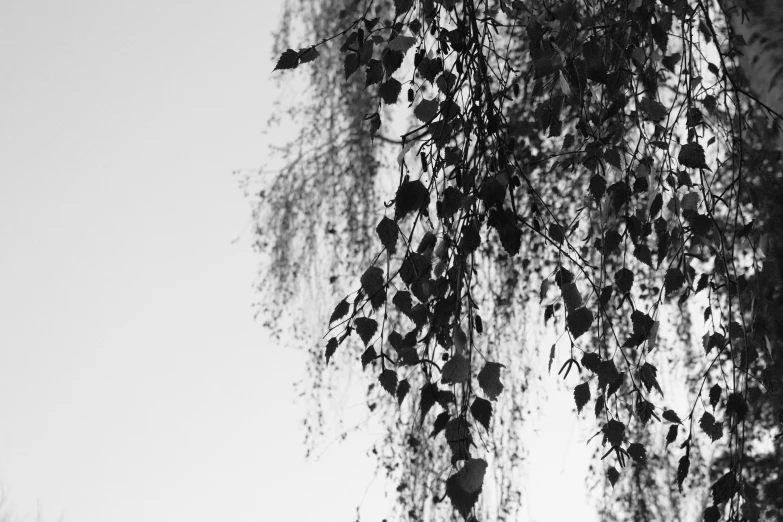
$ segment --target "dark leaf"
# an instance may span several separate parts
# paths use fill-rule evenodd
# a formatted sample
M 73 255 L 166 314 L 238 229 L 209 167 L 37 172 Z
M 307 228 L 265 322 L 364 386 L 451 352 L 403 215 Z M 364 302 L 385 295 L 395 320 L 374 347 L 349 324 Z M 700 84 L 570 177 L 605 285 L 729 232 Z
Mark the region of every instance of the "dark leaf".
M 549 226 L 549 236 L 554 242 L 558 244 L 562 244 L 565 239 L 562 228 L 558 224 L 554 223 Z
M 605 192 L 607 187 L 607 183 L 604 177 L 600 175 L 594 175 L 590 180 L 589 187 L 589 191 L 596 201 L 596 202 L 600 202 L 601 199 Z
M 607 477 L 613 488 L 619 478 L 619 472 L 612 466 L 610 466 L 607 471 Z
M 619 446 L 622 442 L 624 436 L 625 424 L 615 419 L 612 419 L 602 427 L 602 431 L 604 434 L 604 443 L 608 441 L 611 446 Z
M 665 410 L 662 415 L 663 418 L 668 421 L 677 424 L 681 424 L 681 421 L 677 413 L 672 410 Z
M 729 471 L 716 481 L 711 487 L 713 500 L 713 504 L 718 505 L 730 500 L 738 490 L 738 483 L 734 472 Z
M 334 354 L 339 344 L 338 340 L 333 337 L 328 340 L 326 347 L 325 354 L 327 365 L 330 359 Z
M 590 310 L 585 307 L 582 307 L 575 310 L 567 316 L 567 322 L 568 328 L 575 339 L 588 332 L 593 321 L 593 316 Z
M 664 278 L 664 285 L 666 296 L 682 288 L 685 283 L 685 277 L 679 269 L 675 268 L 670 268 L 672 269 L 668 269 Z
M 438 99 L 427 100 L 424 98 L 414 110 L 414 116 L 424 123 L 428 123 L 436 117 L 438 113 Z
M 421 418 L 422 424 L 426 415 L 435 403 L 437 399 L 438 389 L 437 384 L 433 383 L 427 383 L 420 389 L 420 404 Z
M 446 494 L 449 498 L 454 508 L 467 520 L 478 499 L 481 489 L 480 485 L 477 490 L 470 492 L 466 491 L 462 484 L 464 482 L 469 482 L 466 477 L 460 475 L 465 468 L 448 478 L 446 482 Z M 480 478 L 483 482 L 483 473 Z
M 398 377 L 396 371 L 391 369 L 383 370 L 379 376 L 379 381 L 384 390 L 386 390 L 390 395 L 395 396 L 397 388 Z
M 561 292 L 566 310 L 571 312 L 583 306 L 582 297 L 575 282 L 561 285 Z
M 605 400 L 603 394 L 596 399 L 595 408 L 595 415 L 597 419 L 600 416 L 603 411 L 605 404 Z
M 392 39 L 388 44 L 388 48 L 393 51 L 398 51 L 404 54 L 412 47 L 417 43 L 417 39 L 414 37 L 400 35 Z
M 311 62 L 318 58 L 320 54 L 315 47 L 300 50 L 299 60 L 299 64 L 302 64 Z
M 338 304 L 335 308 L 330 318 L 329 323 L 335 322 L 345 316 L 350 310 L 350 306 L 348 302 L 344 299 L 338 303 Z
M 410 390 L 411 387 L 407 379 L 402 379 L 404 380 L 400 381 L 396 391 L 396 395 L 398 403 L 400 406 Z M 396 372 L 395 377 L 396 379 Z
M 722 389 L 719 384 L 714 384 L 716 385 L 712 386 L 709 392 L 709 401 L 711 405 L 714 409 L 720 400 Z
M 678 425 L 676 424 L 672 424 L 674 425 L 670 425 L 666 438 L 666 445 L 668 448 L 668 445 L 672 443 L 676 440 L 678 433 Z
M 688 168 L 701 168 L 706 169 L 708 168 L 706 163 L 704 151 L 701 145 L 697 143 L 688 143 L 683 145 L 678 156 L 678 161 L 684 166 Z
M 678 466 L 677 475 L 677 484 L 680 492 L 682 492 L 682 487 L 683 483 L 689 472 L 690 460 L 687 454 L 680 458 Z
M 641 262 L 652 268 L 652 261 L 651 252 L 647 245 L 641 242 L 634 250 L 634 257 Z
M 703 522 L 719 522 L 721 517 L 720 509 L 716 506 L 711 506 L 706 508 L 703 515 Z
M 395 221 L 384 216 L 376 228 L 376 232 L 382 244 L 390 253 L 394 253 L 398 237 L 398 227 Z
M 578 412 L 579 414 L 583 408 L 591 398 L 590 388 L 588 381 L 578 385 L 574 389 L 573 394 Z
M 642 444 L 638 443 L 633 443 L 628 446 L 626 451 L 631 458 L 638 464 L 643 467 L 646 463 L 646 449 Z
M 500 369 L 506 367 L 500 363 L 492 362 L 487 362 L 477 376 L 479 385 L 486 395 L 491 400 L 497 400 L 498 396 L 502 393 L 504 386 L 500 379 Z
M 361 278 L 361 286 L 367 296 L 372 297 L 375 293 L 383 290 L 385 281 L 384 278 L 384 273 L 381 268 L 373 266 L 367 269 Z
M 406 181 L 401 184 L 397 192 L 395 200 L 395 219 L 400 220 L 408 214 L 412 212 L 420 211 L 428 206 L 430 197 L 427 189 L 419 179 L 412 181 Z
M 470 372 L 470 362 L 460 353 L 456 353 L 443 365 L 441 376 L 441 382 L 444 384 L 460 384 L 464 382 L 469 378 Z
M 737 422 L 743 420 L 748 410 L 748 406 L 742 394 L 743 393 L 735 392 L 728 396 L 726 404 L 726 415 L 734 416 Z
M 365 77 L 365 87 L 378 83 L 383 81 L 384 72 L 383 67 L 380 61 L 375 59 L 371 59 L 368 63 L 366 68 Z
M 392 302 L 399 310 L 406 314 L 411 311 L 412 305 L 412 301 L 410 292 L 406 291 L 398 291 L 395 295 Z
M 378 94 L 387 105 L 396 104 L 402 87 L 399 81 L 394 78 L 390 78 L 378 87 Z
M 430 435 L 431 439 L 432 438 L 436 437 L 440 432 L 444 430 L 446 426 L 450 419 L 450 415 L 446 410 L 437 416 L 433 424 L 433 430 Z
M 488 432 L 491 418 L 493 411 L 492 404 L 488 400 L 478 397 L 474 401 L 470 408 L 471 413 L 476 421 L 479 422 Z
M 350 53 L 345 56 L 344 63 L 344 72 L 346 80 L 357 70 L 360 64 L 359 58 L 358 54 L 354 53 Z
M 274 70 L 280 70 L 293 69 L 297 67 L 299 63 L 299 53 L 292 49 L 287 49 L 279 58 Z
M 374 319 L 361 317 L 355 319 L 356 331 L 366 346 L 368 345 L 373 336 L 376 332 L 379 324 Z
M 615 283 L 620 291 L 620 292 L 624 294 L 629 293 L 633 285 L 634 279 L 634 273 L 630 270 L 626 268 L 621 268 L 615 275 Z
M 413 6 L 414 0 L 394 0 L 395 12 L 395 18 L 398 18 L 406 14 Z
M 369 346 L 362 354 L 361 357 L 361 361 L 363 368 L 372 362 L 377 358 L 377 354 L 373 346 Z

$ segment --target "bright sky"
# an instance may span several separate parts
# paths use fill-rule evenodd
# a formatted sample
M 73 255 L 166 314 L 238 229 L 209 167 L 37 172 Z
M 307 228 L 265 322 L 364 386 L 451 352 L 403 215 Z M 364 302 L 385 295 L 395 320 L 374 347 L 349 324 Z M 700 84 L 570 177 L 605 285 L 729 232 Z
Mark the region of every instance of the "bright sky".
M 271 95 L 271 31 L 279 19 L 278 7 L 263 1 L 47 1 L 5 2 L 0 17 L 0 363 L 0 483 L 14 520 L 32 520 L 40 508 L 44 521 L 125 522 L 304 520 L 354 521 L 356 508 L 365 498 L 362 519 L 378 521 L 385 515 L 377 482 L 364 497 L 373 477 L 365 443 L 332 445 L 319 462 L 305 462 L 300 425 L 305 408 L 294 404 L 293 382 L 303 375 L 303 355 L 270 342 L 253 316 L 253 288 L 259 260 L 250 248 L 249 208 L 231 172 L 264 164 L 262 135 Z M 564 421 L 543 434 L 575 441 L 573 423 Z M 547 463 L 552 486 L 563 485 L 563 468 Z M 546 514 L 563 508 L 538 497 Z
M 289 520 L 352 520 L 373 474 L 364 446 L 332 447 L 320 463 L 305 464 L 300 424 L 305 408 L 294 405 L 293 382 L 303 375 L 302 354 L 271 344 L 253 317 L 253 283 L 259 266 L 248 235 L 249 208 L 231 171 L 264 164 L 262 135 L 270 98 L 271 31 L 280 18 L 276 2 L 234 0 L 226 2 L 94 1 L 4 2 L 0 21 L 0 399 L 0 482 L 15 520 L 33 520 L 39 505 L 44 519 L 86 522 L 255 521 L 284 517 Z

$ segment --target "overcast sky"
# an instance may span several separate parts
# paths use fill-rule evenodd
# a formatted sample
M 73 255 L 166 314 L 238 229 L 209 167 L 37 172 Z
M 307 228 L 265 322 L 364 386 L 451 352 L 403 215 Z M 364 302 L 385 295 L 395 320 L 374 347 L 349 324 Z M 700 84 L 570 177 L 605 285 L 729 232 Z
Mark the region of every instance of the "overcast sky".
M 259 261 L 250 248 L 249 209 L 232 171 L 259 167 L 265 163 L 262 133 L 270 102 L 271 32 L 279 19 L 277 2 L 232 0 L 227 2 L 5 1 L 0 12 L 0 331 L 0 485 L 15 520 L 32 520 L 40 508 L 44 521 L 123 522 L 306 520 L 356 520 L 355 507 L 363 502 L 363 519 L 378 520 L 387 512 L 362 439 L 347 445 L 331 445 L 321 461 L 305 463 L 300 425 L 305 409 L 294 404 L 293 382 L 303 375 L 303 355 L 271 343 L 253 317 L 253 288 Z M 548 460 L 533 489 L 543 511 L 554 517 L 565 507 L 546 501 L 546 492 L 563 486 L 566 460 Z M 545 438 L 559 437 L 584 448 L 568 419 L 540 427 Z M 570 488 L 584 483 L 571 476 Z

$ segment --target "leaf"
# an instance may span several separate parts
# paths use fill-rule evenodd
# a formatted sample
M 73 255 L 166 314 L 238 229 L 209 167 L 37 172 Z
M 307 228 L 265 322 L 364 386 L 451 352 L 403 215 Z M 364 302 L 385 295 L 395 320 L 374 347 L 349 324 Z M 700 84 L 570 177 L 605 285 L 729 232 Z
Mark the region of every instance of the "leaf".
M 382 244 L 390 254 L 395 252 L 399 229 L 395 221 L 384 216 L 376 228 L 376 232 Z
M 653 387 L 663 396 L 662 390 L 657 380 L 657 368 L 653 365 L 649 363 L 644 363 L 639 371 L 642 382 L 649 393 Z
M 703 516 L 703 522 L 719 522 L 721 515 L 720 509 L 716 506 L 713 505 L 705 509 Z
M 636 259 L 643 263 L 652 268 L 652 261 L 651 252 L 649 248 L 646 244 L 640 243 L 634 250 L 633 254 Z
M 292 49 L 286 49 L 279 58 L 274 70 L 282 70 L 293 69 L 297 67 L 299 63 L 299 53 Z
M 350 53 L 345 56 L 344 63 L 344 74 L 346 80 L 357 70 L 360 64 L 359 58 L 358 54 L 354 53 Z
M 401 405 L 403 401 L 409 392 L 411 387 L 407 379 L 402 379 L 397 387 L 396 394 L 397 400 L 399 405 Z M 395 377 L 396 379 L 396 372 Z
M 385 282 L 383 270 L 381 268 L 372 266 L 367 269 L 361 278 L 361 286 L 367 296 L 371 297 L 378 292 L 383 291 Z
M 554 343 L 553 343 L 550 350 L 548 366 L 548 373 L 551 373 L 551 369 L 553 361 L 555 357 L 555 348 L 556 344 Z
M 681 147 L 678 157 L 680 164 L 688 168 L 699 168 L 708 169 L 705 158 L 704 149 L 697 143 L 687 143 Z
M 376 332 L 379 324 L 374 319 L 368 318 L 360 317 L 355 319 L 356 331 L 366 346 L 368 345 L 373 336 Z
M 602 427 L 602 431 L 604 434 L 604 442 L 608 441 L 613 446 L 619 446 L 623 440 L 625 428 L 625 424 L 615 419 L 612 419 Z
M 412 8 L 413 4 L 413 0 L 394 0 L 395 12 L 395 18 L 399 18 L 399 17 L 404 15 Z
M 552 240 L 558 244 L 562 244 L 565 238 L 562 228 L 556 223 L 552 223 L 549 228 L 549 235 Z
M 447 478 L 446 485 L 446 494 L 449 498 L 454 508 L 467 520 L 480 495 L 478 491 L 470 493 L 464 490 L 459 483 L 458 473 Z
M 714 505 L 718 505 L 728 501 L 732 498 L 739 488 L 736 476 L 733 471 L 729 471 L 720 478 L 711 486 L 713 501 Z
M 399 81 L 394 78 L 390 78 L 378 87 L 378 93 L 382 100 L 388 105 L 396 104 L 402 87 Z
M 457 480 L 462 489 L 468 493 L 476 493 L 481 491 L 483 484 L 485 473 L 488 465 L 484 459 L 469 459 L 457 474 Z
M 369 119 L 370 123 L 370 133 L 371 139 L 375 140 L 374 139 L 381 125 L 381 119 L 380 114 L 376 113 L 371 115 Z
M 679 269 L 675 268 L 671 268 L 667 270 L 664 279 L 664 284 L 665 294 L 668 295 L 680 289 L 685 283 L 685 277 Z
M 728 396 L 726 406 L 726 414 L 735 417 L 737 422 L 743 420 L 748 410 L 747 404 L 742 394 L 738 392 L 734 392 Z
M 582 297 L 575 282 L 561 285 L 561 292 L 566 310 L 571 312 L 583 306 Z
M 649 117 L 652 121 L 657 122 L 661 121 L 666 118 L 667 114 L 666 108 L 659 102 L 648 98 L 644 98 L 640 103 L 640 107 Z
M 681 424 L 681 421 L 677 413 L 672 410 L 665 410 L 662 415 L 663 418 L 668 421 L 677 424 Z
M 714 409 L 720 400 L 722 389 L 719 384 L 714 384 L 716 385 L 712 386 L 709 392 L 709 401 L 711 405 Z
M 338 304 L 335 308 L 330 318 L 329 322 L 330 324 L 340 319 L 346 315 L 350 311 L 350 306 L 348 302 L 344 299 L 338 303 Z
M 388 393 L 394 397 L 396 392 L 397 388 L 398 377 L 396 371 L 391 369 L 387 369 L 382 371 L 378 379 L 381 385 Z
M 674 425 L 670 425 L 666 438 L 666 445 L 668 448 L 668 445 L 672 443 L 676 440 L 678 433 L 678 427 L 680 427 L 676 424 L 672 424 Z
M 622 294 L 626 294 L 629 293 L 633 285 L 634 279 L 634 273 L 630 270 L 626 268 L 621 268 L 615 275 L 615 283 Z
M 478 397 L 477 396 L 470 408 L 471 413 L 476 421 L 480 423 L 488 432 L 489 430 L 489 426 L 493 410 L 491 402 L 485 399 Z
M 479 373 L 478 376 L 478 384 L 490 400 L 497 400 L 498 396 L 502 393 L 504 386 L 500 379 L 500 369 L 505 367 L 504 365 L 494 362 L 487 362 Z
M 368 63 L 365 72 L 365 87 L 378 83 L 383 82 L 384 72 L 383 67 L 380 61 L 375 59 L 371 59 Z
M 573 394 L 578 412 L 579 414 L 583 408 L 591 398 L 590 388 L 588 381 L 578 385 L 574 389 Z
M 433 424 L 433 430 L 430 435 L 430 439 L 436 437 L 440 432 L 444 430 L 446 426 L 450 419 L 450 415 L 448 411 L 444 411 L 437 416 Z
M 414 37 L 404 36 L 400 35 L 391 40 L 388 45 L 389 49 L 393 51 L 398 51 L 404 53 L 417 43 L 417 39 Z
M 400 220 L 410 213 L 422 210 L 429 205 L 429 192 L 419 179 L 412 181 L 406 181 L 401 184 L 397 192 L 395 200 L 395 219 Z
M 686 453 L 679 461 L 677 473 L 677 483 L 679 491 L 682 492 L 682 487 L 683 483 L 689 472 L 690 460 Z
M 372 345 L 362 353 L 361 357 L 361 361 L 363 369 L 377 358 L 377 353 Z
M 439 390 L 436 383 L 426 383 L 420 390 L 420 401 L 421 421 L 423 424 L 423 421 L 429 411 L 436 402 Z
M 590 179 L 589 186 L 589 192 L 594 198 L 596 202 L 599 202 L 606 191 L 607 183 L 604 177 L 600 175 L 595 175 Z
M 589 330 L 593 320 L 593 316 L 589 309 L 582 307 L 575 310 L 567 316 L 567 322 L 568 328 L 575 339 L 578 338 Z
M 613 488 L 619 478 L 619 472 L 612 466 L 610 466 L 607 471 L 607 477 Z
M 428 123 L 436 117 L 438 113 L 438 103 L 437 99 L 428 100 L 424 99 L 418 104 L 414 110 L 414 116 L 424 123 Z
M 456 353 L 443 366 L 441 374 L 441 382 L 444 384 L 460 384 L 464 382 L 469 378 L 470 370 L 470 362 L 460 353 Z
M 327 365 L 330 359 L 334 354 L 339 344 L 338 340 L 333 337 L 328 340 L 326 347 L 325 354 Z
M 595 408 L 595 414 L 597 420 L 601 414 L 602 413 L 605 406 L 605 399 L 603 395 L 601 395 L 596 399 Z
M 299 64 L 302 64 L 311 62 L 318 58 L 321 55 L 315 47 L 309 47 L 311 48 L 301 49 L 300 51 L 299 60 Z
M 632 443 L 626 450 L 628 454 L 635 462 L 641 466 L 646 466 L 646 449 L 642 444 L 638 443 Z
M 713 427 L 715 423 L 715 419 L 713 415 L 707 412 L 705 412 L 702 416 L 699 422 L 699 425 L 702 430 L 711 437 L 713 431 Z
M 455 325 L 452 331 L 452 341 L 454 345 L 456 352 L 462 354 L 467 350 L 467 336 L 463 329 L 462 329 L 460 325 Z

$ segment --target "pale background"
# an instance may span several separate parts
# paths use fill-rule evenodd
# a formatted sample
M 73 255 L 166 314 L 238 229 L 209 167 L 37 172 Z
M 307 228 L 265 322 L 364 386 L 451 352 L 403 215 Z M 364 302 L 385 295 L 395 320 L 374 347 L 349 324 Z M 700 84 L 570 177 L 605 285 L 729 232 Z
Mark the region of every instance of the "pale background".
M 4 1 L 0 10 L 0 483 L 12 520 L 59 520 L 84 522 L 165 521 L 356 520 L 356 506 L 362 504 L 362 519 L 379 521 L 388 513 L 366 452 L 369 438 L 359 436 L 342 445 L 325 443 L 320 461 L 305 461 L 301 421 L 306 409 L 296 402 L 292 383 L 303 375 L 303 354 L 271 342 L 253 316 L 253 288 L 259 260 L 250 249 L 249 206 L 232 171 L 260 167 L 266 160 L 262 135 L 271 98 L 271 32 L 279 19 L 278 1 L 38 1 Z M 542 423 L 543 439 L 563 444 L 535 450 L 536 458 L 545 460 L 532 487 L 530 513 L 542 520 L 557 520 L 584 508 L 579 502 L 563 502 L 565 488 L 582 487 L 584 479 L 564 472 L 588 453 L 576 432 L 566 394 L 561 396 L 563 417 Z

